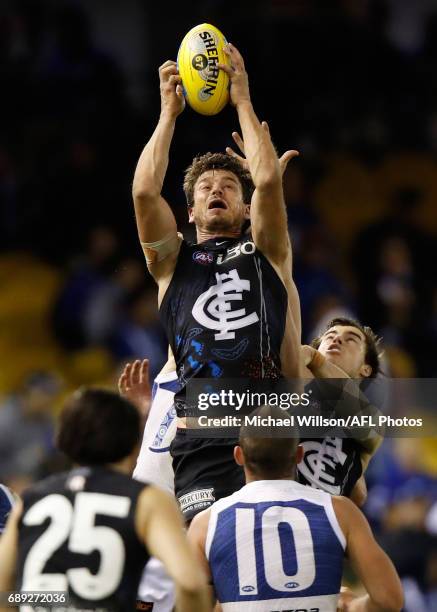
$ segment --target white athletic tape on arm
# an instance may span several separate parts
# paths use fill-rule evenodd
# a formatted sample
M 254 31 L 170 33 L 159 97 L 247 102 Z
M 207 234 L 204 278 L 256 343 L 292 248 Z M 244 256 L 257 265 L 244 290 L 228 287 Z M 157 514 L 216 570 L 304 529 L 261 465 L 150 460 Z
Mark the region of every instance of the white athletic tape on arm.
M 183 238 L 182 234 L 178 232 L 176 234 L 172 232 L 160 240 L 155 242 L 140 242 L 148 265 L 162 261 L 164 259 L 170 254 L 176 251 Z

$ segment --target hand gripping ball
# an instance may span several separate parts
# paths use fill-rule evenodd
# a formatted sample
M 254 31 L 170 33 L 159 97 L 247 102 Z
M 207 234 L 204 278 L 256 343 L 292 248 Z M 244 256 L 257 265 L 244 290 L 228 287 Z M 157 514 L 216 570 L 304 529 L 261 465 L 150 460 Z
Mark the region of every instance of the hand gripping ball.
M 181 77 L 185 97 L 188 103 L 196 112 L 206 115 L 214 115 L 220 112 L 229 100 L 229 76 L 223 71 L 218 68 L 218 63 L 230 65 L 230 60 L 224 51 L 224 47 L 227 43 L 225 37 L 216 27 L 205 23 L 192 28 L 185 36 L 180 46 L 177 59 L 178 70 Z

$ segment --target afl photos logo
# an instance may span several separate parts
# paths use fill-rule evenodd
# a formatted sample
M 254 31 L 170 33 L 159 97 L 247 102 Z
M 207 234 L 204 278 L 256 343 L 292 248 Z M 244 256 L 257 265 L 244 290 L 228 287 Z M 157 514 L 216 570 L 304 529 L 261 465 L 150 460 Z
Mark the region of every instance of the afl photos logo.
M 216 284 L 211 286 L 208 290 L 199 296 L 194 305 L 192 311 L 192 315 L 200 324 L 209 329 L 213 329 L 219 331 L 215 335 L 215 340 L 226 340 L 235 338 L 235 334 L 234 330 L 243 328 L 257 322 L 259 319 L 256 312 L 247 315 L 245 307 L 235 310 L 231 310 L 231 303 L 234 301 L 242 301 L 243 297 L 243 291 L 250 291 L 250 280 L 240 279 L 236 268 L 227 273 L 222 274 L 216 273 Z
M 204 265 L 208 265 L 212 263 L 213 261 L 213 254 L 202 251 L 195 251 L 192 256 L 193 260 L 197 263 Z

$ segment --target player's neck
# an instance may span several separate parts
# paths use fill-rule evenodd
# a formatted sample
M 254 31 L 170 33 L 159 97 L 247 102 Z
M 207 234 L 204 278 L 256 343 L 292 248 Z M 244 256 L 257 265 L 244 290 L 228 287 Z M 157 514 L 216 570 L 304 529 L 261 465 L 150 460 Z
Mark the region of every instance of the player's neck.
M 110 469 L 123 474 L 131 475 L 134 466 L 133 465 L 131 456 L 129 456 L 116 463 L 107 464 L 107 467 Z
M 263 475 L 262 477 L 250 473 L 245 470 L 246 484 L 259 481 L 264 481 L 266 480 L 271 481 L 275 480 L 280 481 L 288 480 L 293 481 L 295 480 L 295 474 L 280 476 L 282 477 L 274 477 L 267 475 Z
M 241 236 L 241 229 L 239 228 L 234 230 L 230 229 L 226 230 L 216 230 L 212 231 L 198 228 L 196 228 L 197 242 L 199 244 L 208 240 L 218 238 L 237 238 Z

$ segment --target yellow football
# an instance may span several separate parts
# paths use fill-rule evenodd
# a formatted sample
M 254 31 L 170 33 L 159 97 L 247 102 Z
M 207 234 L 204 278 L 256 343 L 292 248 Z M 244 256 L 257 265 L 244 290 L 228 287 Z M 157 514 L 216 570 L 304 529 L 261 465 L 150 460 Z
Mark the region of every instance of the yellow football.
M 229 76 L 217 67 L 218 63 L 230 65 L 230 60 L 223 50 L 227 42 L 223 34 L 214 26 L 205 23 L 192 28 L 185 36 L 178 51 L 177 62 L 179 73 L 181 77 L 185 97 L 189 105 L 196 111 L 205 115 L 214 115 L 221 111 L 229 99 Z

